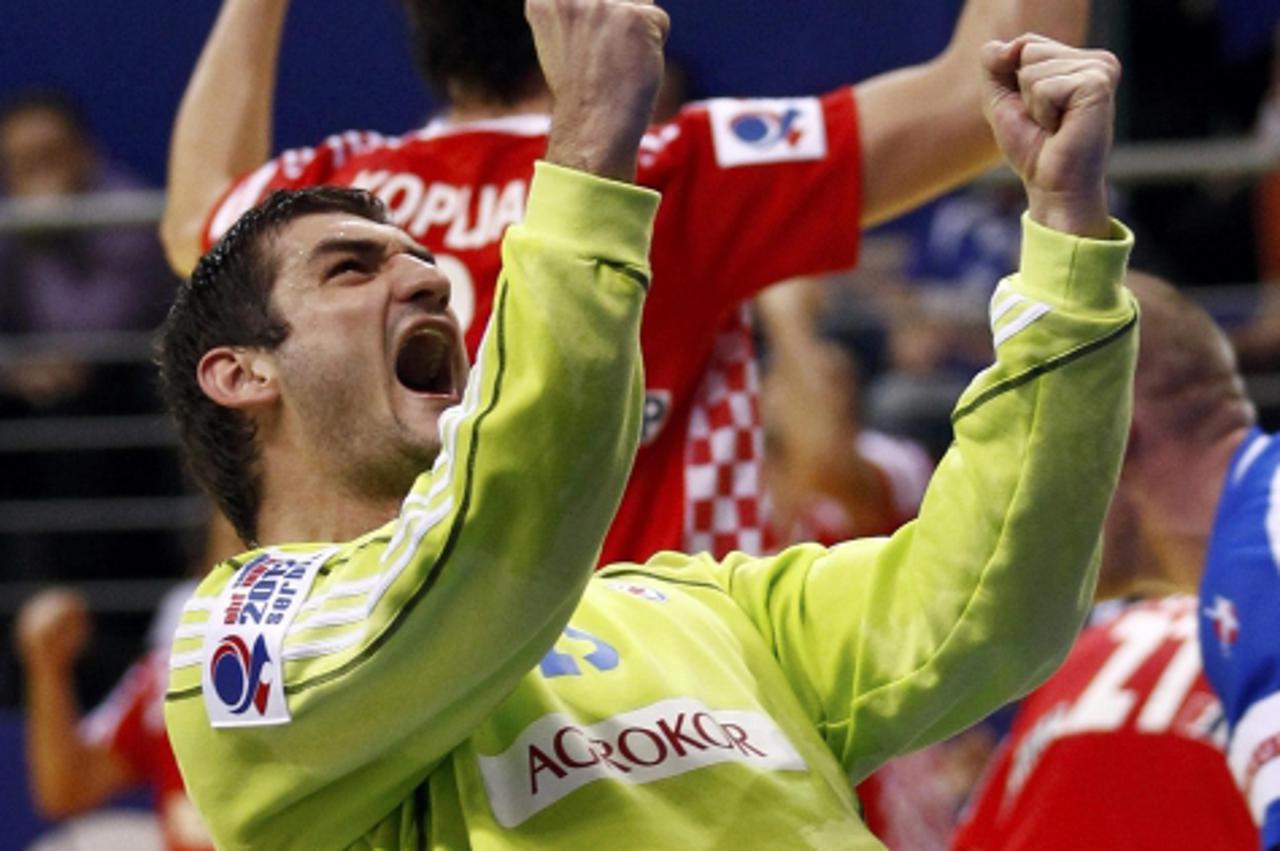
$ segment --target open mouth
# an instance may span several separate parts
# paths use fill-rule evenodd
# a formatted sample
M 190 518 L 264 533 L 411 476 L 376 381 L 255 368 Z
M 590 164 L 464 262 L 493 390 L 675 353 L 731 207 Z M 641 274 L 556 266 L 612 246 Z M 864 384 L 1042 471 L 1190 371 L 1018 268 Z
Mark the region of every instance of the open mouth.
M 395 373 L 397 380 L 405 387 L 414 393 L 434 395 L 452 395 L 454 391 L 452 360 L 453 340 L 442 331 L 432 328 L 422 328 L 412 333 L 402 344 L 396 358 Z

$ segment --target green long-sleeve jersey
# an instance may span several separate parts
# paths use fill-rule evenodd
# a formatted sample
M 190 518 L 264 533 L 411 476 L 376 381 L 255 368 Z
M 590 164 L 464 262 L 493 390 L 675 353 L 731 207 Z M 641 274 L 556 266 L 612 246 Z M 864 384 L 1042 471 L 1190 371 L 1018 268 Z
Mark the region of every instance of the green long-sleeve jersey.
M 1037 684 L 1062 660 L 1091 600 L 1102 521 L 1117 477 L 1129 420 L 1136 312 L 1121 283 L 1130 238 L 1119 226 L 1110 242 L 1073 239 L 1026 222 L 1022 271 L 1001 284 L 991 306 L 997 361 L 967 388 L 954 413 L 955 442 L 940 464 L 918 519 L 890 538 L 860 540 L 829 549 L 801 545 L 769 558 L 660 555 L 644 565 L 612 565 L 586 583 L 585 559 L 567 566 L 561 549 L 613 499 L 618 468 L 582 462 L 590 423 L 545 443 L 552 469 L 535 471 L 528 496 L 490 501 L 477 483 L 468 505 L 438 512 L 453 533 L 409 534 L 413 514 L 427 510 L 411 497 L 398 523 L 352 543 L 288 548 L 293 557 L 324 564 L 283 642 L 288 721 L 271 726 L 211 728 L 208 668 L 218 657 L 201 623 L 254 553 L 219 568 L 197 593 L 175 647 L 175 666 L 166 718 L 194 798 L 222 846 L 240 848 L 879 848 L 860 821 L 850 785 L 888 758 L 956 732 Z M 468 469 L 478 484 L 495 469 L 520 470 L 532 448 L 503 397 L 494 402 Z M 558 386 L 549 406 L 594 419 L 608 402 Z M 388 563 L 404 567 L 378 603 L 363 603 Z M 619 332 L 596 326 L 581 333 L 614 340 Z M 344 647 L 334 657 L 313 655 L 327 643 Z M 508 337 L 536 333 L 511 322 Z M 557 340 L 529 340 L 528 353 Z M 462 415 L 458 440 L 472 426 Z

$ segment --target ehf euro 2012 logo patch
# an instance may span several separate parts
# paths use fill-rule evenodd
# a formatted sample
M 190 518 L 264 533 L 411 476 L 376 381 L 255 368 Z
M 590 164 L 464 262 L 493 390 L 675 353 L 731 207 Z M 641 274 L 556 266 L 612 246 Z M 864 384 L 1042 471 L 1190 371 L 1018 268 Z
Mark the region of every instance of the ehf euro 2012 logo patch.
M 761 164 L 821 160 L 827 156 L 827 136 L 821 102 L 816 98 L 793 98 L 789 99 L 756 99 L 752 100 L 716 99 L 707 102 L 717 163 L 722 168 Z
M 239 636 L 230 635 L 223 638 L 214 650 L 209 665 L 211 677 L 217 698 L 235 715 L 241 715 L 251 710 L 256 711 L 258 715 L 264 715 L 268 709 L 270 693 L 270 678 L 264 679 L 264 671 L 272 660 L 263 637 L 259 634 L 251 650 Z
M 255 726 L 287 723 L 291 718 L 285 698 L 282 663 L 282 649 L 285 633 L 305 601 L 320 567 L 337 549 L 333 548 L 299 555 L 271 549 L 243 565 L 222 591 L 205 635 L 202 681 L 204 699 L 211 725 L 215 727 Z

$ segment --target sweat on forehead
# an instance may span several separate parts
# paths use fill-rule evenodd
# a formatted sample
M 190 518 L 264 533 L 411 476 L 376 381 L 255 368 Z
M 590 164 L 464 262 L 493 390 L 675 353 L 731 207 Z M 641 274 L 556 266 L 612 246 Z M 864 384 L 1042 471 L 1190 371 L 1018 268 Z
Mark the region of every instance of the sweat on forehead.
M 434 255 L 398 228 L 391 225 L 372 222 L 363 219 L 354 221 L 347 217 L 339 227 L 299 235 L 297 227 L 292 233 L 288 245 L 279 247 L 276 251 L 287 253 L 289 261 L 305 263 L 319 262 L 336 255 L 358 255 L 370 258 L 380 257 L 387 252 L 389 244 L 394 244 L 396 248 L 431 264 L 435 263 Z M 277 244 L 283 240 L 277 234 Z
M 297 191 L 277 191 L 243 217 L 232 230 L 256 211 L 260 213 L 262 222 L 257 229 L 257 238 L 272 240 L 298 221 L 313 216 L 336 214 L 344 214 L 379 224 L 388 223 L 388 215 L 384 204 L 374 196 L 362 190 L 333 187 L 320 187 Z
M 277 190 L 259 204 L 242 215 L 210 251 L 202 257 L 192 275 L 191 284 L 196 287 L 212 283 L 218 278 L 229 263 L 272 259 L 265 251 L 268 241 L 294 221 L 305 216 L 326 213 L 347 213 L 381 224 L 389 221 L 385 205 L 370 193 L 357 189 L 321 186 L 299 190 Z

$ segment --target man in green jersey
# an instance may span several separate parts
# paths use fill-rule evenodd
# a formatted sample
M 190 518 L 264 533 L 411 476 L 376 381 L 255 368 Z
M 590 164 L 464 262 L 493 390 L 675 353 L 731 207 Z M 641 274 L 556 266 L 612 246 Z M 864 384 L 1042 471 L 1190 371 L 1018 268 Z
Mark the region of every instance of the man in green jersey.
M 525 223 L 508 231 L 495 314 L 458 406 L 439 412 L 465 382 L 445 282 L 417 246 L 339 189 L 278 199 L 242 220 L 199 267 L 164 329 L 162 366 L 194 467 L 255 549 L 216 567 L 188 604 L 173 647 L 166 720 L 192 796 L 222 848 L 874 848 L 849 787 L 887 758 L 951 734 L 1041 681 L 1066 653 L 1092 595 L 1101 526 L 1124 449 L 1135 348 L 1135 310 L 1121 283 L 1131 238 L 1108 217 L 1103 179 L 1119 67 L 1109 54 L 1071 49 L 1031 35 L 984 51 L 988 109 L 1001 148 L 1025 181 L 1029 203 L 1022 271 L 1000 285 L 991 310 L 997 362 L 974 381 L 955 410 L 956 442 L 939 467 L 918 519 L 890 538 L 794 548 L 772 558 L 659 555 L 645 565 L 616 564 L 591 577 L 592 564 L 626 475 L 640 419 L 637 340 L 651 195 L 609 180 L 629 176 L 657 72 L 665 20 L 651 4 L 618 0 L 528 0 L 530 18 L 556 106 L 548 162 L 540 166 Z

